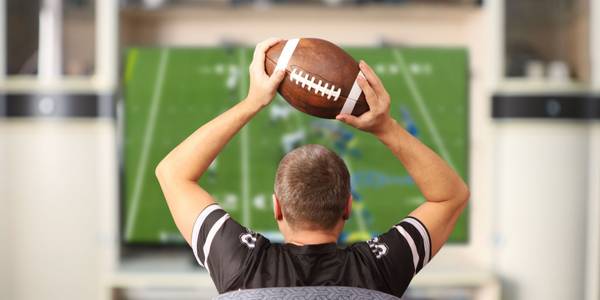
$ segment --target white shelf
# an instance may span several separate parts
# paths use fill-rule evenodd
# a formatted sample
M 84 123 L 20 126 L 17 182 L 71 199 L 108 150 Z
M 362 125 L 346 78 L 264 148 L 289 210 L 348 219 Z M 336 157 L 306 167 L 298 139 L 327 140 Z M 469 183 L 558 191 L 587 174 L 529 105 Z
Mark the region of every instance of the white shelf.
M 88 76 L 68 77 L 52 82 L 42 82 L 35 76 L 19 75 L 21 76 L 10 76 L 1 81 L 0 82 L 0 90 L 6 93 L 30 93 L 59 92 L 63 93 L 78 92 L 115 92 L 109 85 L 104 84 L 97 80 L 95 76 Z
M 153 287 L 168 288 L 186 288 L 215 289 L 209 274 L 198 267 L 179 271 L 162 271 L 158 269 L 151 270 L 143 269 L 138 270 L 128 269 L 121 269 L 114 274 L 109 281 L 112 288 L 140 288 L 144 287 L 149 288 Z M 449 270 L 425 270 L 416 276 L 412 282 L 411 287 L 423 288 L 430 287 L 460 287 L 483 288 L 487 286 L 492 286 L 499 285 L 498 278 L 490 271 L 474 269 L 470 270 Z
M 202 271 L 178 272 L 170 272 L 158 271 L 154 272 L 144 271 L 119 271 L 111 278 L 110 282 L 111 288 L 150 288 L 154 287 L 169 288 L 204 288 L 215 289 L 211 279 L 207 273 Z
M 133 271 L 119 271 L 111 278 L 110 285 L 110 290 L 133 291 L 142 291 L 147 289 L 155 291 L 164 290 L 173 292 L 178 290 L 191 292 L 195 290 L 197 294 L 207 296 L 215 296 L 218 294 L 208 273 L 201 271 L 175 272 L 170 272 L 158 271 L 154 272 L 142 271 L 137 272 Z M 500 282 L 491 272 L 480 270 L 474 270 L 457 272 L 448 270 L 447 272 L 424 272 L 415 277 L 410 286 L 413 289 L 442 288 L 468 288 L 474 291 L 475 299 L 495 300 L 501 299 Z
M 142 295 L 148 294 L 144 291 L 152 291 L 152 295 L 154 295 L 162 290 L 169 292 L 171 296 L 175 293 L 188 293 L 196 297 L 200 295 L 203 297 L 213 297 L 218 294 L 208 274 L 202 271 L 178 272 L 148 272 L 120 271 L 112 278 L 110 287 L 112 291 L 118 290 L 130 294 L 137 292 Z M 443 272 L 425 272 L 415 277 L 410 286 L 411 289 L 444 288 L 465 288 L 473 290 L 475 299 L 479 299 L 492 300 L 501 299 L 500 284 L 499 280 L 491 273 L 483 270 L 473 270 L 462 272 L 451 271 Z
M 472 270 L 437 270 L 425 271 L 415 277 L 411 284 L 412 287 L 454 287 L 452 286 L 461 287 L 480 287 L 498 281 L 497 277 L 491 271 L 479 270 L 474 269 Z
M 547 80 L 531 80 L 523 78 L 511 78 L 509 79 L 505 79 L 499 83 L 495 91 L 499 93 L 508 94 L 529 94 L 527 95 L 536 94 L 563 94 L 586 93 L 591 91 L 591 87 L 587 84 L 579 82 L 555 82 Z

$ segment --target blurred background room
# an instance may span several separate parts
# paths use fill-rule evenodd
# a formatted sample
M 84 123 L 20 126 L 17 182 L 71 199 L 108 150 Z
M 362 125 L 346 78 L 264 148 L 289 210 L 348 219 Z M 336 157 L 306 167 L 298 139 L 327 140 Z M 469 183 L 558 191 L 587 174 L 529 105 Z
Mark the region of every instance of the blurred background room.
M 452 165 L 471 187 L 470 207 L 460 219 L 449 243 L 413 281 L 403 299 L 477 300 L 482 299 L 600 299 L 600 2 L 595 0 L 0 0 L 0 299 L 14 300 L 45 299 L 210 299 L 218 294 L 205 270 L 199 267 L 174 225 L 153 174 L 157 161 L 191 132 L 244 97 L 248 87 L 247 70 L 254 44 L 269 37 L 319 37 L 343 46 L 351 55 L 372 65 L 392 95 L 392 115 Z M 281 156 L 302 143 L 321 142 L 337 151 L 351 165 L 355 212 L 339 243 L 345 244 L 366 239 L 394 224 L 424 199 L 400 165 L 388 172 L 392 156 L 368 156 L 379 144 L 370 137 L 339 124 L 300 114 L 279 97 L 233 140 L 202 180 L 236 219 L 275 240 L 280 240 L 272 216 L 271 194 L 274 171 Z

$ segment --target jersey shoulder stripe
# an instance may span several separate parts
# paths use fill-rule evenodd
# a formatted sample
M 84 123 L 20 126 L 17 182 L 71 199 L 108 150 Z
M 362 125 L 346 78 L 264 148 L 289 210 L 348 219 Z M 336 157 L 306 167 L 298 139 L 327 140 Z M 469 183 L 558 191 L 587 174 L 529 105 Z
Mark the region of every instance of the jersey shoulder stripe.
M 424 256 L 423 265 L 427 264 L 431 258 L 431 245 L 430 236 L 426 228 L 421 222 L 421 221 L 413 217 L 407 217 L 401 222 L 405 222 L 410 224 L 415 228 L 416 228 L 419 233 L 420 234 L 423 241 L 424 251 L 425 251 Z
M 417 268 L 420 260 L 418 250 L 417 252 L 417 247 L 411 235 L 400 225 L 396 225 L 395 227 L 398 231 L 404 238 L 408 244 L 410 248 L 412 256 L 413 263 L 414 269 L 414 273 L 417 273 Z
M 415 249 L 414 249 L 417 256 L 413 255 L 413 260 L 416 261 L 415 266 L 415 274 L 419 272 L 431 259 L 431 243 L 429 234 L 425 226 L 417 219 L 413 217 L 407 217 L 395 226 L 398 231 L 411 246 L 411 253 L 413 244 Z
M 209 274 L 210 274 L 210 272 L 208 264 L 208 259 L 211 245 L 216 234 L 223 225 L 223 223 L 229 219 L 229 214 L 225 214 L 219 218 L 214 224 L 209 231 L 203 246 L 203 252 L 205 256 L 204 261 L 204 266 Z
M 224 215 L 226 215 L 226 213 L 219 205 L 215 204 L 211 204 L 202 210 L 202 211 L 197 217 L 193 227 L 192 236 L 192 244 L 191 246 L 196 260 L 200 266 L 204 267 L 204 262 L 206 261 L 204 247 L 208 233 L 218 220 Z

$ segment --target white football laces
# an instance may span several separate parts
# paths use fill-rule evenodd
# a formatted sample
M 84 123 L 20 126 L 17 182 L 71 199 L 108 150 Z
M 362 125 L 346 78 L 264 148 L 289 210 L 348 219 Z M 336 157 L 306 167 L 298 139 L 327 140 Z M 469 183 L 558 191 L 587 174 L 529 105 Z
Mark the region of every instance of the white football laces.
M 317 83 L 315 77 L 310 75 L 308 72 L 304 73 L 305 72 L 296 68 L 293 68 L 290 74 L 290 81 L 294 82 L 298 85 L 301 85 L 302 88 L 305 88 L 309 91 L 314 90 L 315 94 L 320 94 L 324 97 L 326 96 L 329 101 L 333 96 L 333 101 L 337 101 L 341 93 L 341 88 L 337 88 L 332 84 L 330 87 L 329 83 L 321 81 L 320 79 Z

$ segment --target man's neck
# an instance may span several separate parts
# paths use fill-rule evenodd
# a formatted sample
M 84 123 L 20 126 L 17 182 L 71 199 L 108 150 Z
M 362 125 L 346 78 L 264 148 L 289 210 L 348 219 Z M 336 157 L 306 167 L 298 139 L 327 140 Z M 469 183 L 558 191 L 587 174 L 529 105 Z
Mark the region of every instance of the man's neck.
M 337 242 L 338 236 L 336 233 L 329 231 L 320 231 L 303 230 L 299 231 L 295 231 L 287 236 L 285 238 L 285 242 L 288 243 L 300 246 L 318 244 L 333 243 Z

